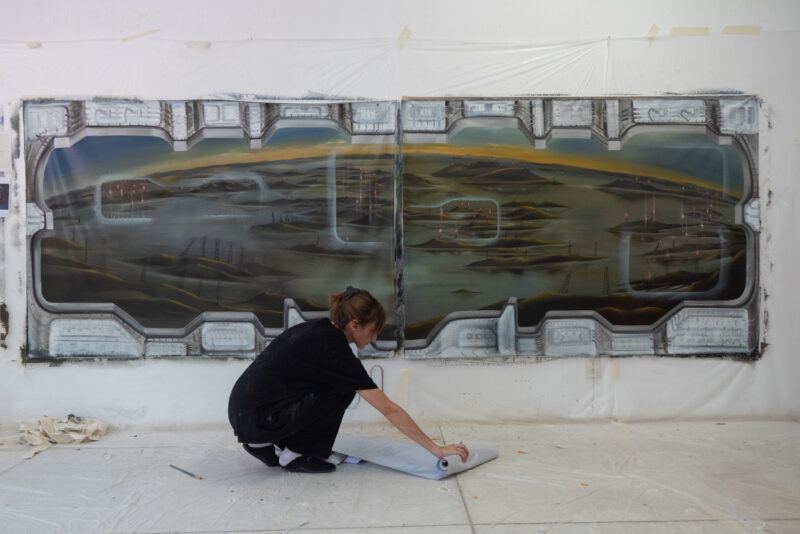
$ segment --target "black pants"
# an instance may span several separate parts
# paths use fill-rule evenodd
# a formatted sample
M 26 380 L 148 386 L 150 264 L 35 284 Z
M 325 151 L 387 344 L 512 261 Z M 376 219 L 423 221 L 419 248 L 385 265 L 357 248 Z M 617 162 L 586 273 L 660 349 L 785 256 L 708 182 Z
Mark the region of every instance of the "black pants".
M 282 448 L 288 448 L 297 453 L 325 458 L 330 455 L 345 412 L 355 396 L 355 392 L 341 393 L 330 390 L 311 393 L 277 410 L 270 407 L 239 410 L 234 407 L 229 411 L 229 418 L 240 443 L 256 443 L 271 442 Z

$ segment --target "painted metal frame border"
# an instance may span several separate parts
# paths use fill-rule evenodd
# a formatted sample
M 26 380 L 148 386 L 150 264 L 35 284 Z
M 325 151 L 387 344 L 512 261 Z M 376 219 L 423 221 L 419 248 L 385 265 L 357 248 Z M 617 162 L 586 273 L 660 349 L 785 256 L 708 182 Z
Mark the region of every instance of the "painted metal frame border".
M 150 135 L 166 140 L 179 152 L 206 138 L 246 138 L 252 148 L 261 148 L 279 128 L 328 127 L 348 136 L 352 143 L 393 143 L 398 148 L 395 163 L 395 248 L 394 271 L 397 312 L 400 321 L 397 340 L 376 342 L 362 353 L 361 357 L 384 357 L 400 354 L 408 358 L 492 358 L 627 355 L 717 355 L 758 358 L 757 300 L 760 217 L 758 194 L 757 137 L 759 99 L 749 95 L 685 95 L 672 97 L 569 98 L 559 97 L 468 99 L 405 99 L 401 101 L 297 101 L 247 102 L 216 100 L 166 101 L 94 100 L 80 101 L 36 100 L 24 102 L 22 126 L 27 171 L 33 170 L 33 187 L 28 189 L 27 217 L 29 242 L 28 333 L 30 359 L 90 357 L 251 357 L 284 329 L 264 328 L 253 313 L 205 312 L 179 329 L 147 329 L 115 304 L 57 304 L 45 302 L 38 279 L 42 231 L 52 227 L 52 214 L 41 204 L 44 163 L 53 149 L 67 147 L 90 135 Z M 462 129 L 475 126 L 508 126 L 520 129 L 535 149 L 543 149 L 554 137 L 591 138 L 616 151 L 635 135 L 652 131 L 703 132 L 722 144 L 732 144 L 743 158 L 745 179 L 742 200 L 735 206 L 735 222 L 743 224 L 747 238 L 747 291 L 735 301 L 689 301 L 681 303 L 654 324 L 645 326 L 614 326 L 594 311 L 551 311 L 534 327 L 518 327 L 515 298 L 497 312 L 462 311 L 449 314 L 424 339 L 404 340 L 402 149 L 404 144 L 443 142 Z M 118 351 L 54 354 L 51 349 L 52 331 L 75 331 L 74 319 L 117 322 L 130 337 L 129 346 Z M 301 311 L 290 298 L 284 304 L 284 328 L 326 313 Z M 243 332 L 239 345 L 226 339 L 235 331 Z M 695 346 L 678 341 L 699 339 Z M 416 120 L 427 113 L 434 119 Z M 100 340 L 93 347 L 106 347 Z M 236 325 L 251 325 L 238 331 Z

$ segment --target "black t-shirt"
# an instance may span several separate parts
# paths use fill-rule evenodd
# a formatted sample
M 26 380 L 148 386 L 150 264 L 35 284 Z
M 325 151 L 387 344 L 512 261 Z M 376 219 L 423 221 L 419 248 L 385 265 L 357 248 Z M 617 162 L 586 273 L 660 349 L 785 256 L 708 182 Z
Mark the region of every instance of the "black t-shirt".
M 275 338 L 245 371 L 235 384 L 229 402 L 229 410 L 243 411 L 258 408 L 277 411 L 309 393 L 326 389 L 344 393 L 378 388 L 350 348 L 344 334 L 326 318 L 298 324 L 288 329 Z

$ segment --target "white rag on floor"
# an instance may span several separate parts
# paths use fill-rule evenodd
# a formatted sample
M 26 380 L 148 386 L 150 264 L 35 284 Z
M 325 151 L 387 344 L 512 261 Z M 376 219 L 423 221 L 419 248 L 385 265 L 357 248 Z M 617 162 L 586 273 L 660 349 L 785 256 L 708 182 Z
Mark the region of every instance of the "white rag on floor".
M 34 421 L 27 421 L 20 423 L 20 434 L 13 440 L 19 444 L 30 445 L 36 448 L 25 456 L 28 460 L 38 453 L 55 444 L 67 444 L 80 443 L 99 440 L 108 430 L 108 424 L 94 419 L 75 416 L 71 414 L 64 419 L 56 419 L 46 416 Z

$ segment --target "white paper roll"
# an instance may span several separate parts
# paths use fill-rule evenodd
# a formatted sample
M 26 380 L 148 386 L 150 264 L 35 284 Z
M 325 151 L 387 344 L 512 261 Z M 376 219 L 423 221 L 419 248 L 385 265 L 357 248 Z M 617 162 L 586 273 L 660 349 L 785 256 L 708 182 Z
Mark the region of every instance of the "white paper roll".
M 492 449 L 471 448 L 467 462 L 463 462 L 458 455 L 452 455 L 439 459 L 423 448 L 409 440 L 401 441 L 378 437 L 340 435 L 337 438 L 333 448 L 336 452 L 363 459 L 363 460 L 418 476 L 436 480 L 448 477 L 467 470 L 498 457 L 497 451 Z

